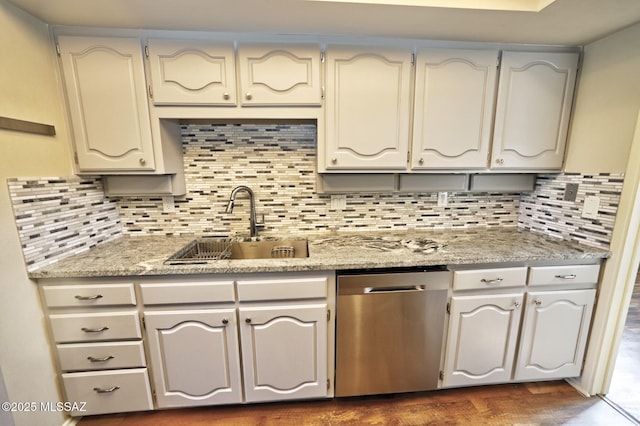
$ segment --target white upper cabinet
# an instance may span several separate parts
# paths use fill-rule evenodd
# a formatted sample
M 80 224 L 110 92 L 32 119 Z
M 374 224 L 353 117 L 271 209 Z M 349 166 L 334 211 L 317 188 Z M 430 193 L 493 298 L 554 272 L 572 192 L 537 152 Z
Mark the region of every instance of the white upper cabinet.
M 152 140 L 141 43 L 139 38 L 58 36 L 58 41 L 65 85 L 68 98 L 79 172 L 120 171 L 155 171 L 154 150 Z
M 327 52 L 326 137 L 324 164 L 320 164 L 320 169 L 333 170 L 406 170 L 409 142 L 411 98 L 412 53 L 410 49 L 370 49 L 340 46 L 329 46 Z
M 147 43 L 154 105 L 236 105 L 236 84 L 235 61 L 233 42 L 227 43 L 204 41 L 155 39 L 149 39 Z
M 432 169 L 486 169 L 490 150 L 499 50 L 474 50 L 440 49 L 419 49 L 416 64 L 415 99 L 411 168 L 415 170 Z
M 577 69 L 578 53 L 518 52 L 504 51 L 502 57 L 496 111 L 491 169 L 559 170 L 562 168 Z
M 321 51 L 319 44 L 302 44 L 298 45 L 288 44 L 267 45 L 253 44 L 240 44 L 238 48 L 239 76 L 241 91 L 241 103 L 246 106 L 253 105 L 267 106 L 274 105 L 320 105 L 322 93 L 320 70 Z

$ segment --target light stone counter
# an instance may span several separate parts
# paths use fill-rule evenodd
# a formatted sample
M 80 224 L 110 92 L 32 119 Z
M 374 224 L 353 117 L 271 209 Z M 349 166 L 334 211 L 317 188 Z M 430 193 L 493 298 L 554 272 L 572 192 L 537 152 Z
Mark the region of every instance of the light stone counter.
M 195 265 L 169 265 L 164 262 L 172 255 L 193 240 L 197 236 L 127 236 L 105 243 L 82 254 L 72 256 L 57 263 L 29 273 L 32 279 L 53 278 L 71 278 L 158 275 L 279 272 L 332 270 L 449 265 L 512 263 L 526 264 L 568 262 L 579 263 L 594 263 L 609 256 L 609 252 L 572 242 L 568 242 L 515 228 L 477 228 L 470 230 L 455 230 L 437 231 L 427 230 L 345 233 L 296 236 L 309 238 L 309 257 L 301 259 L 217 260 Z

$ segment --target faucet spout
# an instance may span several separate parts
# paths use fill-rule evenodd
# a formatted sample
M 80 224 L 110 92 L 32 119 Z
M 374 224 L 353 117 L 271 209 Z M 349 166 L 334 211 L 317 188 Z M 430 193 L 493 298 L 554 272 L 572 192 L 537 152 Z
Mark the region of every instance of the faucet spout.
M 247 186 L 242 185 L 238 186 L 232 190 L 229 201 L 225 210 L 226 213 L 232 213 L 234 206 L 236 197 L 238 193 L 244 191 L 249 195 L 250 203 L 250 215 L 249 219 L 250 223 L 250 237 L 257 237 L 257 230 L 258 226 L 257 222 L 255 204 L 255 199 L 254 192 Z

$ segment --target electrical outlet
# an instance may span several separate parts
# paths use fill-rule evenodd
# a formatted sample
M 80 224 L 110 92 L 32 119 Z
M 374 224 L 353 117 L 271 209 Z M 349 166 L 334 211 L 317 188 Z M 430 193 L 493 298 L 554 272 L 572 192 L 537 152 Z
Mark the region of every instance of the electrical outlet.
M 581 216 L 584 218 L 597 219 L 598 212 L 599 206 L 600 198 L 596 196 L 587 196 L 585 199 Z
M 164 196 L 162 197 L 163 205 L 163 212 L 167 213 L 171 212 L 175 212 L 174 196 Z
M 342 210 L 346 209 L 346 195 L 331 195 L 331 209 L 334 210 Z
M 576 183 L 567 183 L 565 189 L 563 201 L 576 201 L 578 189 L 579 185 Z
M 448 193 L 446 192 L 438 192 L 437 202 L 437 206 L 439 207 L 443 207 L 447 206 L 448 202 Z

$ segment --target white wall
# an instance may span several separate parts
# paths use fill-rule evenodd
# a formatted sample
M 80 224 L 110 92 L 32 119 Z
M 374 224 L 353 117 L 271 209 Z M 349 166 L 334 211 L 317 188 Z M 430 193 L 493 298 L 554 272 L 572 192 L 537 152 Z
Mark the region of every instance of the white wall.
M 44 327 L 44 319 L 35 283 L 28 279 L 7 189 L 6 178 L 22 176 L 56 176 L 72 174 L 69 151 L 68 135 L 59 87 L 54 70 L 55 60 L 47 26 L 4 0 L 0 0 L 0 27 L 3 35 L 0 39 L 0 56 L 2 60 L 2 77 L 0 81 L 0 116 L 44 123 L 54 125 L 57 133 L 56 137 L 42 136 L 4 130 L 0 130 L 0 267 L 2 274 L 0 288 L 0 363 L 9 400 L 15 402 L 47 402 L 60 400 L 59 391 L 50 349 Z M 13 412 L 15 425 L 60 425 L 66 419 L 61 412 Z
M 566 162 L 566 172 L 624 172 L 626 168 L 640 102 L 640 23 L 584 47 L 584 59 L 577 94 Z

